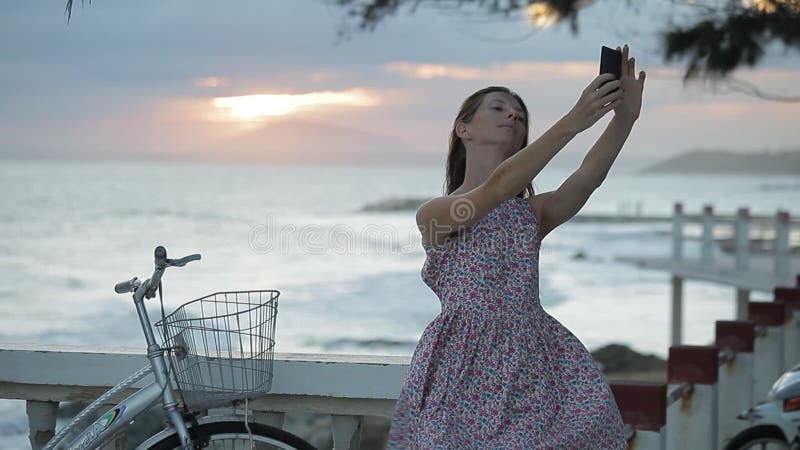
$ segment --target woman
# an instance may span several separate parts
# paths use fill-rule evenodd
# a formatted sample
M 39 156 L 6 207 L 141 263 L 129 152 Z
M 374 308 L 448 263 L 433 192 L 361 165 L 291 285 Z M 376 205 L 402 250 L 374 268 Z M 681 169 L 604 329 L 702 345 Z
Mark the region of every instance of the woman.
M 538 257 L 541 240 L 556 227 L 576 214 L 591 194 L 601 184 L 640 114 L 645 72 L 635 78 L 635 62 L 624 45 L 622 74 L 618 81 L 610 74 L 599 75 L 584 89 L 574 108 L 538 139 L 528 146 L 528 112 L 520 96 L 502 87 L 487 87 L 465 99 L 451 133 L 447 172 L 447 194 L 424 203 L 415 214 L 427 257 L 421 273 L 425 283 L 436 293 L 442 304 L 442 312 L 426 327 L 413 354 L 407 377 L 398 398 L 386 449 L 618 449 L 626 448 L 621 417 L 604 375 L 583 344 L 559 322 L 541 308 L 538 293 Z M 534 195 L 531 181 L 576 134 L 588 128 L 612 109 L 616 114 L 577 170 L 555 191 Z

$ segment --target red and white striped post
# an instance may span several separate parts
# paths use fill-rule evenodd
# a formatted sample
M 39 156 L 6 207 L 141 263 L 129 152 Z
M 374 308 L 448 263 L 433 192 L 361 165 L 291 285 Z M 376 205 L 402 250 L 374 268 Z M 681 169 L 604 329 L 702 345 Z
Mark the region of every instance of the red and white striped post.
M 756 323 L 751 321 L 728 321 L 718 320 L 715 325 L 715 344 L 720 352 L 720 363 L 718 375 L 718 391 L 719 395 L 718 412 L 718 425 L 719 429 L 717 448 L 723 448 L 724 444 L 740 431 L 747 426 L 747 422 L 737 419 L 735 416 L 753 406 L 754 352 Z
M 674 450 L 692 449 L 697 450 L 717 450 L 718 380 L 718 348 L 714 346 L 670 346 L 668 360 L 667 432 L 667 449 Z
M 768 392 L 774 382 L 783 371 L 784 343 L 784 325 L 786 321 L 786 306 L 780 303 L 772 302 L 749 302 L 748 307 L 748 318 L 756 323 L 757 329 L 754 351 L 754 400 L 758 401 L 766 398 Z
M 666 396 L 667 386 L 663 383 L 654 383 L 630 381 L 610 383 L 610 387 L 625 424 L 633 428 L 634 434 L 629 443 L 628 449 L 664 450 L 666 446 L 665 428 L 666 424 Z

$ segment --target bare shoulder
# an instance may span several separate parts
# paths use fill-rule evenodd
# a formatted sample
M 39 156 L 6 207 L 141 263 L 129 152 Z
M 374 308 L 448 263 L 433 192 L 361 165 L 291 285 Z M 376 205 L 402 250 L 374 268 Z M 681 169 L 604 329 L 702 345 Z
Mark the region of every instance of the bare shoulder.
M 503 200 L 504 194 L 501 190 L 497 188 L 495 183 L 484 183 L 473 189 L 465 192 L 460 192 L 431 199 L 422 204 L 416 212 L 416 222 L 423 235 L 423 241 L 437 245 L 442 243 L 453 233 L 473 224 L 482 219 Z

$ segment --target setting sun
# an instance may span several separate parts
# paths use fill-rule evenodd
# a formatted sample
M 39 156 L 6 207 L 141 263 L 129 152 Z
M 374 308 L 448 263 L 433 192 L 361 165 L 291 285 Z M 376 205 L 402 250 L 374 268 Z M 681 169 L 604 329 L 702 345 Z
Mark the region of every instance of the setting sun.
M 331 91 L 315 92 L 300 94 L 264 94 L 215 98 L 212 103 L 215 108 L 228 111 L 230 118 L 240 120 L 253 120 L 270 116 L 283 116 L 303 111 L 315 110 L 321 107 L 330 105 L 351 106 L 357 106 L 361 107 L 378 105 L 380 101 L 376 96 L 359 89 L 352 89 L 347 91 L 335 92 Z
M 527 10 L 527 14 L 529 19 L 534 26 L 538 28 L 546 28 L 557 22 L 558 16 L 558 11 L 549 4 L 545 2 L 536 2 L 528 5 Z

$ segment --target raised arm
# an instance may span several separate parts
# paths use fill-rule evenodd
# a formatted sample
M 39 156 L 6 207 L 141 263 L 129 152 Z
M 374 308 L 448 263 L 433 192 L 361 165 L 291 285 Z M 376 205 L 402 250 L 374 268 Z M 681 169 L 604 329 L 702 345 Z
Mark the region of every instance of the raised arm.
M 628 58 L 629 49 L 626 43 L 622 50 L 623 56 L 620 84 L 624 97 L 614 110 L 615 114 L 606 129 L 585 157 L 581 165 L 557 190 L 538 194 L 536 200 L 539 204 L 539 235 L 542 239 L 551 231 L 574 216 L 584 205 L 593 192 L 600 186 L 605 179 L 640 114 L 643 88 L 646 75 L 644 71 L 640 72 L 638 80 L 635 76 L 635 58 Z
M 565 180 L 556 190 L 542 193 L 536 195 L 536 200 L 539 204 L 539 236 L 542 240 L 548 233 L 577 214 L 597 188 L 601 185 L 632 129 L 633 122 L 615 116 L 584 159 L 580 167 Z
M 509 197 L 523 190 L 562 148 L 578 133 L 590 127 L 620 103 L 621 89 L 614 92 L 610 92 L 621 85 L 619 80 L 613 80 L 613 74 L 602 74 L 597 77 L 583 90 L 579 99 L 573 108 L 554 125 L 535 141 L 502 162 L 497 168 L 500 173 L 502 191 Z

